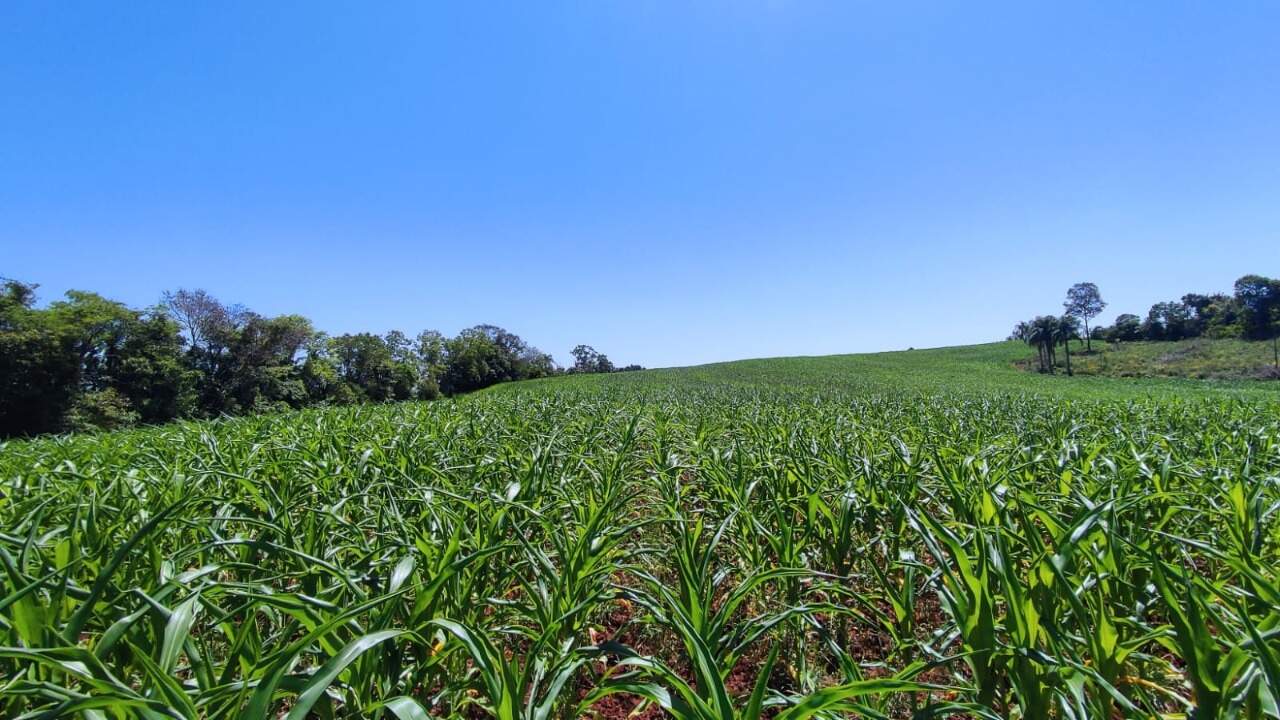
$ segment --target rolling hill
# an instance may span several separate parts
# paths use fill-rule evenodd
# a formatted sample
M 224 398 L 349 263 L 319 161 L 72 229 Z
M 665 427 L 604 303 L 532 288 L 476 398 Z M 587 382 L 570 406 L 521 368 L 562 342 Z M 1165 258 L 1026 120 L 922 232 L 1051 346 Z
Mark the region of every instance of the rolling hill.
M 1265 401 L 1280 401 L 1280 383 L 1238 379 L 1208 380 L 1177 376 L 1174 371 L 1160 378 L 1153 371 L 1133 373 L 1138 377 L 1113 377 L 1100 374 L 1048 375 L 1027 371 L 1033 352 L 1022 342 L 1007 342 L 929 349 L 842 355 L 756 359 L 628 373 L 561 377 L 497 386 L 486 391 L 496 393 L 641 386 L 654 388 L 702 385 L 731 385 L 826 394 L 846 392 L 897 392 L 1028 393 L 1080 399 L 1193 398 L 1229 397 Z M 1262 348 L 1249 348 L 1253 355 L 1244 355 L 1234 348 L 1263 344 L 1204 340 L 1195 342 L 1209 347 L 1230 346 L 1236 355 L 1224 350 L 1217 354 L 1244 360 L 1222 360 L 1224 366 L 1239 367 L 1245 362 L 1251 363 Z M 1122 358 L 1152 354 L 1151 346 L 1170 346 L 1164 352 L 1181 348 L 1182 343 L 1140 343 L 1115 354 Z M 1086 373 L 1099 354 L 1080 358 Z

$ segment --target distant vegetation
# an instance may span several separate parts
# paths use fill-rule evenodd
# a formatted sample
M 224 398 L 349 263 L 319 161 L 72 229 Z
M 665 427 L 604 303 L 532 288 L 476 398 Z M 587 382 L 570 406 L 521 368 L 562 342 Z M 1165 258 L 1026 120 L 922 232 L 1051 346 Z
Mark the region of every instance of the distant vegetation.
M 1070 343 L 1074 340 L 1082 342 L 1086 353 L 1093 352 L 1092 341 L 1110 342 L 1112 350 L 1119 344 L 1137 341 L 1174 342 L 1196 338 L 1270 341 L 1272 369 L 1280 369 L 1280 280 L 1257 275 L 1248 275 L 1236 280 L 1233 295 L 1218 293 L 1207 295 L 1188 293 L 1177 301 L 1158 302 L 1150 307 L 1145 320 L 1134 314 L 1120 314 L 1113 325 L 1090 328 L 1089 321 L 1098 316 L 1107 305 L 1095 283 L 1078 283 L 1068 290 L 1062 315 L 1043 315 L 1016 324 L 1009 338 L 1023 341 L 1037 349 L 1036 366 L 1040 372 L 1053 373 L 1059 366 L 1057 349 L 1063 349 L 1064 370 L 1071 376 L 1078 368 L 1073 368 Z M 1086 360 L 1084 368 L 1087 372 L 1110 374 L 1106 359 L 1101 362 Z M 1260 352 L 1233 345 L 1239 358 L 1256 356 Z M 1126 372 L 1134 372 L 1153 363 L 1128 363 Z M 1254 377 L 1278 377 L 1280 372 L 1248 372 Z M 1234 377 L 1240 377 L 1238 364 L 1227 362 Z M 1207 345 L 1194 346 L 1203 350 Z
M 558 367 L 551 357 L 504 328 L 479 324 L 450 338 L 430 329 L 412 338 L 399 331 L 326 336 L 302 315 L 263 316 L 241 306 L 223 303 L 200 289 L 164 293 L 161 304 L 136 310 L 91 292 L 75 291 L 43 308 L 36 305 L 36 285 L 5 279 L 0 286 L 0 437 L 156 423 L 179 418 L 217 417 L 316 405 L 427 399 L 472 391 L 505 381 L 544 377 L 564 372 L 610 372 L 616 369 L 606 356 L 583 344 L 574 350 L 576 364 L 567 371 Z
M 666 368 L 634 373 L 575 375 L 498 385 L 482 391 L 480 395 L 571 393 L 580 388 L 606 392 L 682 392 L 710 385 L 740 389 L 745 393 L 784 392 L 797 398 L 820 399 L 832 396 L 874 394 L 887 387 L 929 395 L 941 393 L 979 398 L 1033 395 L 1057 401 L 1088 402 L 1120 400 L 1211 401 L 1234 400 L 1271 403 L 1280 402 L 1280 383 L 1258 383 L 1245 373 L 1204 374 L 1217 382 L 1198 381 L 1192 363 L 1242 363 L 1270 350 L 1268 343 L 1201 339 L 1178 342 L 1126 343 L 1114 349 L 1096 346 L 1093 355 L 1073 353 L 1073 368 L 1110 357 L 1114 373 L 1078 369 L 1075 377 L 1026 371 L 1036 362 L 1024 343 L 1011 341 L 939 348 L 807 357 L 785 357 L 743 360 L 680 368 Z M 1145 355 L 1161 349 L 1171 354 L 1181 354 L 1189 344 L 1206 343 L 1214 359 L 1187 360 L 1188 364 L 1158 372 L 1119 372 L 1118 364 L 1129 362 L 1130 354 Z M 1245 352 L 1254 354 L 1229 360 L 1219 356 Z
M 1231 339 L 1212 339 L 1201 337 L 1184 340 L 1153 342 L 1146 341 L 1111 343 L 1090 354 L 1081 355 L 1075 358 L 1074 371 L 1076 375 L 1103 375 L 1117 377 L 1176 377 L 1219 380 L 1280 379 L 1280 369 L 1275 367 L 1272 349 L 1269 343 Z
M 61 300 L 37 307 L 36 286 L 14 280 L 0 281 L 0 437 L 153 424 L 181 418 L 208 418 L 314 406 L 425 399 L 470 392 L 503 382 L 572 374 L 599 374 L 642 369 L 636 364 L 618 368 L 608 356 L 585 344 L 572 348 L 573 366 L 561 369 L 550 356 L 512 332 L 493 325 L 475 325 L 450 338 L 430 329 L 411 337 L 400 331 L 327 336 L 302 315 L 263 316 L 242 306 L 224 303 L 200 289 L 165 292 L 157 305 L 137 310 L 91 292 L 71 291 Z M 1035 368 L 1045 373 L 1120 375 L 1173 375 L 1223 378 L 1276 377 L 1280 372 L 1280 280 L 1250 274 L 1236 281 L 1233 294 L 1186 294 L 1178 301 L 1155 303 L 1144 317 L 1122 313 L 1110 327 L 1090 324 L 1108 306 L 1096 285 L 1084 282 L 1069 288 L 1062 315 L 1043 315 L 1018 324 L 1011 336 L 1036 348 Z M 1211 350 L 1203 344 L 1188 349 L 1117 352 L 1117 347 L 1138 341 L 1168 343 L 1196 338 L 1237 339 L 1248 343 Z M 1258 360 L 1265 340 L 1270 340 L 1272 371 Z M 1095 353 L 1095 340 L 1108 349 Z

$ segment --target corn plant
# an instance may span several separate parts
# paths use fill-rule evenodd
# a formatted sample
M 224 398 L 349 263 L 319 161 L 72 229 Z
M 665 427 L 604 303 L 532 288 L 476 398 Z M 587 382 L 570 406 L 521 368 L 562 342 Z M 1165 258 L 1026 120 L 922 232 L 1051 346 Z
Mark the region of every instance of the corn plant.
M 769 361 L 517 384 L 431 404 L 329 408 L 0 444 L 0 718 L 355 718 L 494 717 L 518 720 L 616 719 L 638 711 L 683 718 L 993 717 L 1034 718 L 1276 718 L 1280 683 L 1280 405 L 1257 389 L 1112 384 L 1070 393 L 1047 377 L 1016 391 L 904 356 L 849 366 L 843 360 Z

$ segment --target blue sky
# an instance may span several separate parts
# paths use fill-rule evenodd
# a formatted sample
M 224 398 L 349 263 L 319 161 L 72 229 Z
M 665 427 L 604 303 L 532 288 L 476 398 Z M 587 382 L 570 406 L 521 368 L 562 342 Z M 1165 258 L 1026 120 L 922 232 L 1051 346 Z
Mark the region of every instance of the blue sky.
M 1072 282 L 1095 281 L 1111 305 L 1103 319 L 1190 291 L 1226 290 L 1245 272 L 1280 273 L 1280 3 L 891 3 L 837 2 L 319 3 L 27 2 L 0 3 L 0 274 L 39 283 L 46 301 L 71 288 L 91 289 L 134 305 L 153 304 L 165 288 L 200 287 L 266 314 L 301 312 L 327 332 L 439 329 L 449 334 L 480 321 L 506 326 L 565 362 L 574 344 L 588 342 L 618 361 L 661 366 L 750 357 L 925 347 L 1000 339 L 1021 317 L 1055 311 Z

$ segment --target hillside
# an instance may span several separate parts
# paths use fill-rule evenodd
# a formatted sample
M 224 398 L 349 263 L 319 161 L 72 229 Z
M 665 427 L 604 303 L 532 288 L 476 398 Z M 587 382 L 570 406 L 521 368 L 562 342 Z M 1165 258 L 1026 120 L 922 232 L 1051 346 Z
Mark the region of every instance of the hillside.
M 1117 344 L 1098 343 L 1093 353 L 1072 358 L 1076 374 L 1118 377 L 1172 377 L 1214 380 L 1245 380 L 1280 379 L 1280 371 L 1274 367 L 1273 348 L 1269 342 L 1222 339 L 1197 338 L 1173 342 L 1129 342 Z
M 486 392 L 503 393 L 573 388 L 582 389 L 618 388 L 639 385 L 653 388 L 727 384 L 779 390 L 797 390 L 819 394 L 868 392 L 1029 393 L 1084 399 L 1195 398 L 1234 397 L 1244 399 L 1280 401 L 1280 383 L 1239 379 L 1203 381 L 1167 373 L 1168 377 L 1114 377 L 1085 373 L 1070 378 L 1064 374 L 1046 375 L 1025 370 L 1033 353 L 1024 343 L 1011 341 L 976 345 L 863 354 L 757 359 L 628 373 L 560 377 L 495 386 Z M 1157 352 L 1146 346 L 1156 346 L 1163 351 L 1175 351 L 1183 343 L 1142 343 L 1115 355 L 1117 367 L 1121 358 Z M 1220 347 L 1261 344 L 1226 341 L 1194 341 Z

